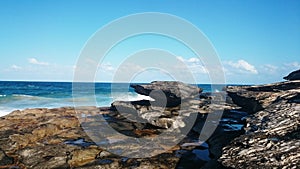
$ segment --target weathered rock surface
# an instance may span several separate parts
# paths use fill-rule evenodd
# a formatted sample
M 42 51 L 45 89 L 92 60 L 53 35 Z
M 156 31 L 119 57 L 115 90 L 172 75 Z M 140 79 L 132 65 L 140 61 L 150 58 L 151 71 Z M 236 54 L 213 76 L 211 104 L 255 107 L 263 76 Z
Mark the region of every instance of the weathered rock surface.
M 300 81 L 291 81 L 274 84 L 258 86 L 234 87 L 229 88 L 231 95 L 238 97 L 234 99 L 240 106 L 249 106 L 249 104 L 256 105 L 256 108 L 252 109 L 253 114 L 246 118 L 245 135 L 236 138 L 227 146 L 223 149 L 223 153 L 219 161 L 224 165 L 228 167 L 239 168 L 298 168 L 300 165 L 300 103 L 299 97 L 300 93 Z M 237 92 L 233 93 L 233 88 Z M 254 110 L 260 110 L 257 112 Z
M 169 136 L 165 134 L 161 142 L 153 145 L 161 145 L 157 147 L 150 146 L 148 151 L 144 148 L 145 152 L 165 148 L 164 153 L 148 158 L 135 158 L 133 159 L 117 156 L 105 150 L 106 144 L 113 145 L 114 150 L 126 150 L 134 152 L 140 150 L 141 147 L 134 147 L 125 138 L 116 135 L 112 133 L 101 140 L 102 142 L 97 145 L 90 138 L 82 128 L 85 124 L 94 125 L 101 128 L 101 125 L 107 125 L 107 123 L 117 131 L 128 136 L 137 138 L 142 137 L 156 137 L 161 133 L 162 129 L 156 129 L 144 123 L 140 123 L 128 120 L 117 112 L 106 108 L 84 107 L 77 109 L 77 115 L 73 108 L 41 109 L 29 109 L 22 111 L 15 111 L 8 115 L 1 118 L 0 122 L 0 132 L 1 136 L 0 143 L 0 164 L 1 168 L 169 168 L 186 168 L 190 166 L 203 166 L 212 159 L 217 159 L 209 156 L 215 151 L 210 152 L 208 145 L 203 147 L 203 141 L 199 140 L 199 133 L 202 128 L 198 126 L 196 131 L 191 131 L 176 147 L 167 147 L 175 138 L 171 135 Z M 199 114 L 196 122 L 204 124 L 206 120 L 204 115 Z M 102 115 L 107 120 L 99 121 L 98 115 Z M 228 121 L 224 120 L 223 125 L 229 125 Z M 209 165 L 220 165 L 215 162 Z M 217 143 L 216 135 L 213 140 Z M 128 144 L 132 146 L 128 150 Z M 80 119 L 81 123 L 79 123 L 78 118 Z
M 130 168 L 134 167 L 139 168 L 175 168 L 179 158 L 170 153 L 162 154 L 156 157 L 144 159 L 125 159 L 116 156 L 104 150 L 101 146 L 97 146 L 86 134 L 81 127 L 74 108 L 58 108 L 56 109 L 29 109 L 22 111 L 15 111 L 8 115 L 1 118 L 0 129 L 0 167 L 3 168 L 100 168 Z M 103 110 L 95 107 L 86 107 L 79 110 L 80 116 L 89 117 L 88 122 L 96 121 L 97 118 L 92 115 L 107 114 L 111 113 L 106 109 Z M 128 130 L 134 134 L 136 130 L 129 127 Z M 143 125 L 138 130 L 141 134 L 143 131 Z M 127 126 L 134 125 L 129 122 Z M 146 133 L 147 136 L 152 133 Z
M 168 97 L 173 93 L 176 98 L 184 98 L 179 105 L 171 107 L 164 107 L 156 101 L 114 102 L 110 108 L 84 107 L 72 108 L 68 107 L 52 109 L 29 109 L 21 111 L 15 111 L 6 116 L 0 118 L 0 168 L 106 168 L 191 168 L 195 167 L 200 168 L 223 167 L 217 160 L 223 146 L 238 134 L 232 134 L 243 132 L 240 126 L 245 122 L 241 119 L 246 115 L 233 110 L 239 107 L 233 104 L 222 102 L 223 94 L 210 95 L 209 97 L 199 99 L 198 95 L 201 90 L 187 85 L 183 88 L 188 91 L 197 91 L 190 94 L 177 93 L 180 87 L 169 87 L 165 86 L 164 92 L 170 91 Z M 157 155 L 145 158 L 127 158 L 115 154 L 128 154 L 133 156 L 142 152 Z M 206 126 L 218 128 L 211 137 L 207 135 L 208 141 L 204 142 L 201 135 L 211 134 L 201 130 Z M 135 142 L 139 138 L 149 139 L 147 146 L 142 146 Z M 188 124 L 193 128 L 184 135 L 180 135 Z M 177 145 L 173 143 L 179 136 L 183 138 Z M 218 123 L 224 109 L 226 110 L 220 123 Z M 108 130 L 107 125 L 116 131 L 115 133 Z M 99 137 L 99 130 L 104 134 Z M 152 141 L 159 136 L 160 140 Z
M 288 80 L 300 80 L 300 69 L 295 71 L 294 71 L 290 73 L 290 74 L 283 78 L 283 79 Z
M 172 107 L 160 107 L 146 100 L 141 101 L 135 101 L 131 102 L 121 101 L 116 101 L 112 103 L 112 108 L 119 112 L 128 119 L 144 123 L 149 123 L 160 128 L 166 129 L 171 128 L 176 129 L 185 126 L 184 122 L 184 118 L 190 116 L 192 112 L 198 114 L 199 110 L 200 102 L 199 100 L 190 100 L 182 102 L 180 106 Z
M 126 101 L 116 101 L 111 104 L 112 109 L 121 113 L 124 117 L 133 121 L 144 123 L 149 123 L 154 126 L 165 129 L 169 129 L 170 128 L 175 129 L 180 128 L 186 126 L 185 119 L 191 116 L 191 113 L 198 113 L 201 101 L 197 99 L 202 89 L 195 86 L 185 84 L 180 82 L 160 81 L 155 81 L 148 85 L 131 85 L 137 93 L 149 96 L 156 100 L 152 101 L 147 100 L 133 101 L 130 102 Z
M 135 91 L 136 92 L 140 94 L 152 97 L 157 103 L 159 105 L 167 106 L 168 107 L 172 107 L 180 105 L 182 100 L 189 99 L 194 99 L 195 97 L 199 97 L 199 93 L 201 93 L 203 89 L 201 89 L 196 86 L 186 84 L 181 82 L 171 81 L 154 81 L 149 84 L 145 85 L 131 85 L 132 89 L 133 87 Z
M 292 81 L 288 82 L 281 82 L 272 84 L 255 86 L 229 86 L 227 89 L 228 96 L 232 98 L 233 102 L 240 106 L 245 110 L 250 113 L 254 113 L 258 111 L 262 110 L 270 105 L 278 99 L 282 98 L 282 96 L 283 96 L 290 93 L 297 93 L 300 87 L 300 81 Z
M 142 94 L 149 95 L 155 99 L 155 101 L 144 100 L 136 101 L 116 101 L 111 104 L 112 109 L 119 112 L 128 119 L 134 121 L 138 121 L 144 123 L 149 123 L 154 126 L 161 128 L 168 129 L 170 128 L 175 129 L 180 128 L 186 126 L 184 122 L 186 118 L 191 116 L 191 114 L 199 113 L 204 114 L 210 113 L 218 110 L 222 112 L 226 109 L 240 108 L 235 105 L 226 102 L 225 99 L 226 96 L 225 93 L 205 94 L 208 96 L 199 98 L 199 93 L 203 90 L 195 86 L 184 84 L 180 82 L 167 82 L 155 81 L 148 85 L 131 85 L 138 93 Z M 170 96 L 172 95 L 172 99 L 180 99 L 178 106 L 177 104 L 177 100 L 175 106 L 170 107 L 165 105 L 161 99 L 161 97 L 169 99 L 170 104 L 174 104 L 173 100 L 170 102 Z M 155 95 L 153 96 L 150 94 L 156 91 L 161 92 L 160 95 Z

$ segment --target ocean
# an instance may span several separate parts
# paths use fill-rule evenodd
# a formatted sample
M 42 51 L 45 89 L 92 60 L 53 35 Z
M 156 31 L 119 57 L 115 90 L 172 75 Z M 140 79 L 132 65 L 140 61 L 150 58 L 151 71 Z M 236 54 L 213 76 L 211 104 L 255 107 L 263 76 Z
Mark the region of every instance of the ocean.
M 11 81 L 0 81 L 0 116 L 6 115 L 14 110 L 22 110 L 28 108 L 49 108 L 64 107 L 69 106 L 73 107 L 74 105 L 79 106 L 93 106 L 104 107 L 109 106 L 115 100 L 127 100 L 134 101 L 132 100 L 150 99 L 146 96 L 143 96 L 135 93 L 133 89 L 128 87 L 129 84 L 121 83 L 89 83 L 94 86 L 94 93 L 88 93 L 84 87 L 87 83 L 82 83 L 83 88 L 82 86 L 81 90 L 76 90 L 76 93 L 73 93 L 72 88 L 72 82 L 33 82 Z M 207 84 L 199 84 L 198 86 L 203 89 L 203 92 L 211 92 L 211 85 Z M 81 85 L 78 82 L 75 87 L 80 88 Z M 113 87 L 114 91 L 112 95 L 112 86 L 116 86 L 118 87 Z

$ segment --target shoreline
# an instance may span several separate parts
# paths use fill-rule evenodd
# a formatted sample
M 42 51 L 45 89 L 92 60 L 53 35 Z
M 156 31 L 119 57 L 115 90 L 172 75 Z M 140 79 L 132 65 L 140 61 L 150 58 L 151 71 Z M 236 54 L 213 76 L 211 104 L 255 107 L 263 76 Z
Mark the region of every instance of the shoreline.
M 22 111 L 28 109 L 41 109 L 45 108 L 50 109 L 60 108 L 67 107 L 74 107 L 76 106 L 67 105 L 65 106 L 54 106 L 40 107 L 34 106 L 36 107 L 27 107 L 19 109 L 20 108 L 15 108 L 7 109 L 7 111 L 1 111 L 0 113 L 0 117 L 2 117 L 11 113 L 12 112 L 17 110 Z M 253 86 L 251 87 L 260 86 L 264 86 L 273 85 L 286 82 L 287 81 L 281 81 L 283 82 L 279 82 L 264 84 L 255 84 L 257 85 L 249 84 L 197 84 L 198 86 L 201 85 L 224 85 L 227 87 L 225 88 L 232 86 Z M 147 99 L 145 100 L 150 100 L 152 99 L 148 96 L 138 94 L 137 96 L 138 96 L 137 98 L 133 98 L 128 100 L 115 100 L 118 101 L 135 101 Z M 36 82 L 49 83 L 47 82 L 54 83 L 73 83 L 71 82 L 66 82 L 44 81 L 5 81 L 5 80 L 1 82 Z M 103 106 L 96 106 L 99 107 L 108 107 L 114 102 L 112 101 L 111 103 Z M 209 95 L 215 92 L 206 92 L 204 93 Z M 98 83 L 105 83 L 110 84 L 110 82 L 95 82 Z M 135 84 L 150 84 L 148 83 L 132 83 Z M 91 107 L 96 105 L 86 105 L 86 107 Z M 20 94 L 22 95 L 17 94 L 16 95 L 21 96 L 25 96 L 27 95 Z M 8 95 L 0 95 L 0 97 L 5 96 L 5 97 Z M 29 97 L 36 97 L 34 96 L 27 96 Z M 69 98 L 69 99 L 73 99 L 73 97 Z M 80 81 L 79 83 L 81 83 Z M 87 83 L 89 83 L 88 81 Z
M 27 168 L 47 166 L 55 167 L 92 168 L 98 166 L 105 166 L 109 168 L 129 168 L 137 165 L 141 167 L 154 167 L 164 166 L 168 168 L 189 168 L 195 166 L 199 168 L 220 168 L 245 166 L 252 167 L 272 166 L 277 167 L 287 166 L 291 167 L 299 165 L 300 159 L 297 155 L 300 149 L 295 149 L 285 152 L 284 143 L 290 146 L 296 145 L 300 138 L 297 136 L 300 127 L 297 121 L 300 117 L 299 95 L 300 91 L 300 81 L 287 81 L 267 85 L 245 86 L 230 86 L 225 90 L 228 94 L 225 104 L 211 104 L 210 100 L 219 95 L 202 95 L 199 101 L 191 100 L 180 104 L 187 104 L 190 114 L 186 117 L 196 117 L 196 121 L 191 130 L 176 146 L 170 146 L 175 137 L 165 135 L 164 142 L 158 143 L 148 148 L 144 147 L 143 153 L 154 153 L 157 145 L 157 151 L 164 152 L 148 158 L 124 158 L 111 154 L 112 151 L 118 154 L 120 150 L 128 150 L 122 153 L 133 156 L 130 152 L 135 152 L 141 148 L 138 144 L 127 141 L 128 137 L 151 139 L 157 137 L 167 129 L 176 133 L 177 129 L 173 127 L 174 123 L 172 115 L 167 115 L 169 111 L 177 112 L 178 107 L 174 104 L 176 100 L 172 100 L 170 107 L 164 110 L 165 116 L 158 122 L 144 112 L 143 108 L 149 106 L 149 102 L 126 101 L 120 102 L 115 102 L 109 107 L 104 108 L 91 106 L 79 107 L 78 111 L 82 114 L 79 120 L 73 107 L 65 107 L 50 109 L 42 108 L 28 109 L 21 111 L 17 110 L 0 118 L 0 133 L 5 139 L 0 140 L 0 153 L 3 157 L 0 161 L 1 165 L 14 166 Z M 217 125 L 214 133 L 203 143 L 199 136 L 209 114 L 217 117 L 220 109 L 225 110 L 220 121 Z M 93 134 L 98 134 L 91 131 L 87 133 L 82 128 L 87 127 L 105 128 L 104 123 L 127 137 L 122 137 L 109 133 L 102 138 L 93 138 Z M 138 107 L 142 116 L 147 118 L 148 123 L 137 121 L 131 116 L 118 113 L 117 106 L 121 106 L 123 111 Z M 273 156 L 284 151 L 287 155 L 277 163 L 272 161 Z M 256 163 L 262 155 L 265 161 L 261 163 Z M 154 84 L 136 92 L 143 92 L 148 87 L 156 87 Z M 103 119 L 99 121 L 99 114 L 103 115 Z M 193 104 L 200 105 L 195 110 Z M 269 149 L 259 149 L 262 145 Z M 186 86 L 186 90 L 194 89 Z M 112 147 L 106 147 L 109 142 Z M 259 157 L 254 155 L 262 153 Z M 24 152 L 31 152 L 30 155 Z M 270 132 L 275 134 L 265 134 Z M 212 120 L 210 124 L 214 124 Z M 246 157 L 254 157 L 250 159 Z

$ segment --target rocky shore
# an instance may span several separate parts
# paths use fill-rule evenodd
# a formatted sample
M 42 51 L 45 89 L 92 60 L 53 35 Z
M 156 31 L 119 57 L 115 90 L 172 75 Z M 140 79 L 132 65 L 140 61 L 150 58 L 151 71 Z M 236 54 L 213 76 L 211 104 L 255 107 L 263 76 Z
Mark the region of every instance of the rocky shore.
M 116 101 L 108 108 L 88 107 L 79 107 L 75 109 L 71 107 L 67 107 L 52 109 L 27 109 L 22 111 L 18 110 L 0 118 L 0 168 L 83 168 L 88 169 L 103 168 L 202 168 L 297 168 L 300 164 L 299 134 L 300 108 L 300 81 L 288 81 L 279 83 L 257 86 L 229 86 L 224 91 L 217 93 L 202 93 L 202 89 L 195 86 L 177 82 L 153 82 L 147 85 L 131 85 L 137 93 L 152 97 L 155 100 L 125 101 Z
M 246 133 L 236 138 L 228 145 L 223 149 L 223 153 L 219 161 L 225 166 L 235 168 L 298 168 L 300 165 L 300 87 L 300 80 L 296 81 L 291 81 L 259 86 L 243 87 L 230 87 L 227 89 L 228 93 L 238 105 L 240 105 L 251 113 L 246 119 L 246 124 L 244 128 Z

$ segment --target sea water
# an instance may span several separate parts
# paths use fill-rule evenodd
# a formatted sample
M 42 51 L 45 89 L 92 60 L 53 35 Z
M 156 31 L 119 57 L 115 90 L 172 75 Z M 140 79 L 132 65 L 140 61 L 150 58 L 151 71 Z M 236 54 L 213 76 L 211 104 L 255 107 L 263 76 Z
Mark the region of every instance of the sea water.
M 129 101 L 145 99 L 150 99 L 149 97 L 140 95 L 134 92 L 134 89 L 130 88 L 129 84 L 123 83 L 90 83 L 93 87 L 92 94 L 89 89 L 88 91 L 85 87 L 87 83 L 78 84 L 77 82 L 75 86 L 72 82 L 32 82 L 10 81 L 0 81 L 0 117 L 11 112 L 14 110 L 22 110 L 28 108 L 51 108 L 71 106 L 93 106 L 104 107 L 109 106 L 115 100 L 129 100 Z M 197 86 L 202 88 L 204 92 L 211 92 L 211 85 L 207 84 L 201 84 Z

